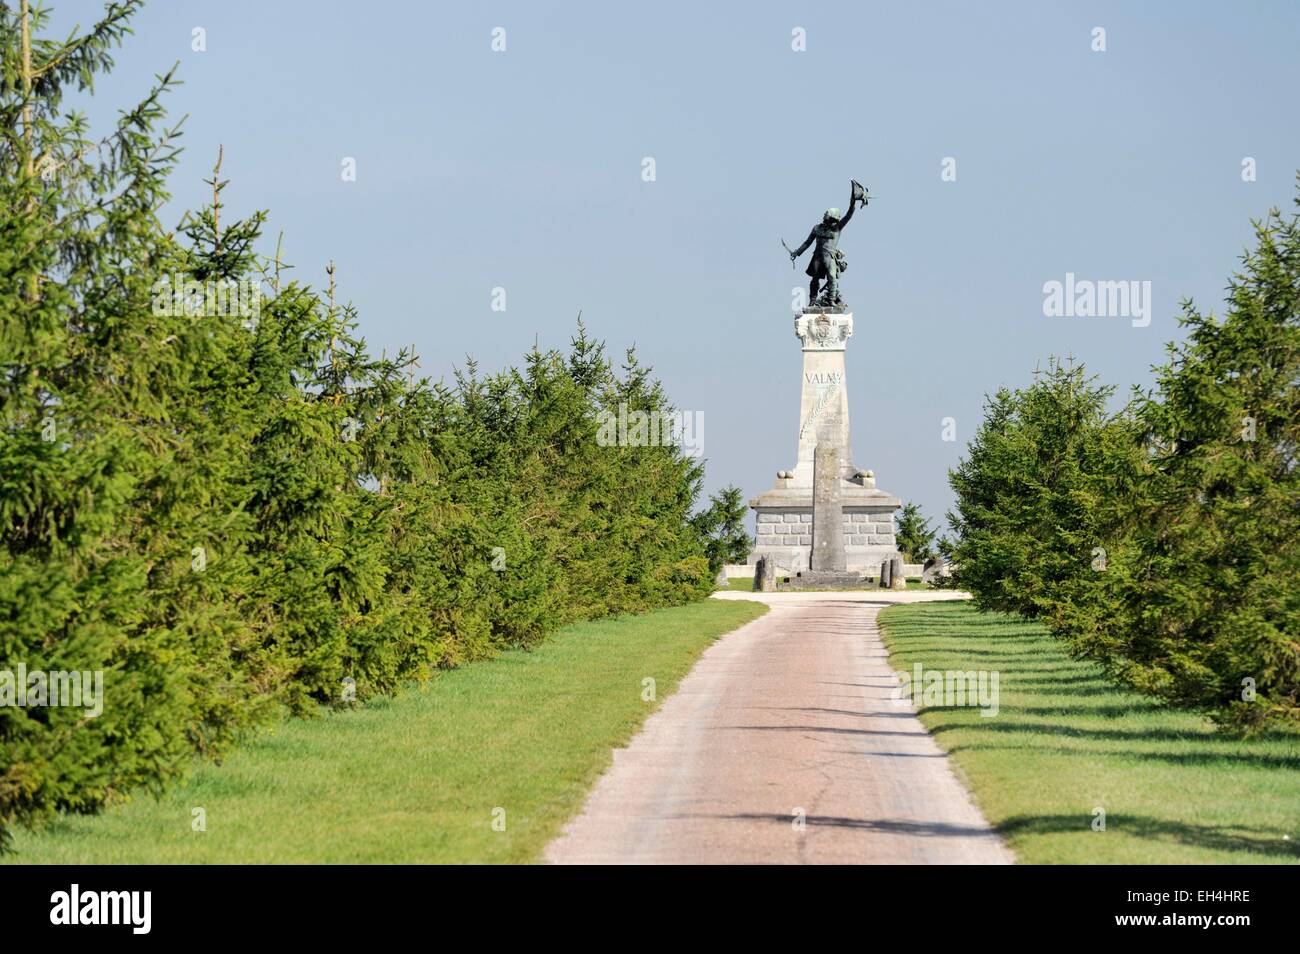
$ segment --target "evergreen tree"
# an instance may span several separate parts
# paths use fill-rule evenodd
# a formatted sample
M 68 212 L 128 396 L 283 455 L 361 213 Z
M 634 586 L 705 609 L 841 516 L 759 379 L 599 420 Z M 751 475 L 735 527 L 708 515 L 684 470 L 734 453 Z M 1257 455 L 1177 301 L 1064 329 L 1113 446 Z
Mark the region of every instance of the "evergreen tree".
M 211 200 L 169 234 L 157 223 L 178 130 L 157 130 L 170 74 L 100 142 L 88 140 L 83 117 L 59 112 L 65 85 L 88 89 L 139 3 L 112 3 L 93 30 L 60 43 L 39 38 L 45 13 L 0 6 L 0 118 L 7 148 L 0 148 L 0 423 L 0 665 L 104 675 L 103 710 L 12 703 L 12 672 L 0 671 L 0 849 L 14 824 L 30 824 L 58 810 L 89 811 L 136 787 L 157 788 L 185 772 L 195 754 L 214 756 L 286 708 L 299 714 L 398 688 L 402 681 L 539 640 L 563 622 L 684 602 L 708 594 L 708 557 L 690 516 L 698 497 L 702 467 L 668 440 L 598 441 L 600 416 L 622 406 L 661 416 L 672 411 L 660 385 L 630 351 L 620 375 L 581 324 L 568 355 L 532 348 L 522 367 L 482 378 L 472 363 L 450 388 L 416 378 L 413 350 L 374 356 L 359 333 L 356 309 L 338 302 L 332 265 L 323 291 L 283 278 L 284 262 L 257 253 L 266 214 L 231 222 L 224 213 L 220 152 L 210 180 Z
M 930 528 L 930 520 L 924 517 L 918 504 L 910 501 L 903 507 L 898 519 L 896 535 L 898 546 L 910 563 L 926 563 L 934 554 L 935 531 Z
M 1100 584 L 1100 569 L 1105 567 L 1120 481 L 1131 480 L 1137 457 L 1132 425 L 1125 415 L 1109 415 L 1105 406 L 1112 389 L 1096 385 L 1082 366 L 1053 361 L 1027 390 L 1000 390 L 988 400 L 985 419 L 950 481 L 957 498 L 955 511 L 947 515 L 954 534 L 950 554 L 956 565 L 950 585 L 969 590 L 980 608 L 1016 612 L 1028 618 L 1056 619 L 1063 609 Z
M 724 564 L 740 564 L 746 562 L 753 546 L 753 541 L 745 529 L 748 509 L 740 489 L 733 485 L 727 485 L 717 494 L 711 495 L 709 505 L 694 518 L 693 522 L 704 541 L 704 549 L 708 558 L 710 575 L 716 576 Z
M 1300 219 L 1275 210 L 1255 226 L 1256 244 L 1230 282 L 1223 318 L 1202 314 L 1190 300 L 1183 305 L 1184 343 L 1169 346 L 1169 361 L 1159 369 L 1156 389 L 1138 399 L 1135 411 L 1149 457 L 1137 483 L 1124 490 L 1124 514 L 1104 588 L 1071 612 L 1060 630 L 1079 650 L 1101 660 L 1121 679 L 1174 705 L 1204 709 L 1225 725 L 1248 729 L 1300 722 L 1300 470 Z
M 171 437 L 159 388 L 177 373 L 176 321 L 150 314 L 149 285 L 165 244 L 154 215 L 166 197 L 162 177 L 173 160 L 176 130 L 155 133 L 170 73 L 135 108 L 124 111 L 108 138 L 92 142 L 84 116 L 62 110 L 65 91 L 90 88 L 95 75 L 108 69 L 138 2 L 114 3 L 89 31 L 57 41 L 41 37 L 48 15 L 24 3 L 0 7 L 0 127 L 5 142 L 0 155 L 0 313 L 0 527 L 0 659 L 13 680 L 19 665 L 34 671 L 103 673 L 103 712 L 88 718 L 85 707 L 0 704 L 0 848 L 13 822 L 30 822 L 56 809 L 91 810 L 112 793 L 176 774 L 188 750 L 186 731 L 195 724 L 184 673 L 192 648 L 152 619 L 149 556 L 134 547 L 137 497 L 166 464 Z

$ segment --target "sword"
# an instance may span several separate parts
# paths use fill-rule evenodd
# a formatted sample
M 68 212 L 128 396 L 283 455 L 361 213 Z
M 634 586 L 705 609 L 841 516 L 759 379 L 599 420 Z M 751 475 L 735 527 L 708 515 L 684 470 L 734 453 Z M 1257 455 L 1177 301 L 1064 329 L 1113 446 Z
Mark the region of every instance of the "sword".
M 792 270 L 795 270 L 797 257 L 794 251 L 781 239 L 781 243 L 791 257 Z

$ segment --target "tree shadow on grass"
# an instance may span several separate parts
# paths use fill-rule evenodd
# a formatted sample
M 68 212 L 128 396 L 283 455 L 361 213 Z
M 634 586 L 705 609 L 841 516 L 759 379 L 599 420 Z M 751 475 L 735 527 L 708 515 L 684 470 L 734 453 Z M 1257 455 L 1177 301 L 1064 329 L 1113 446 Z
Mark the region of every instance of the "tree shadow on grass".
M 949 753 L 998 751 L 1032 753 L 1048 753 L 1070 758 L 1122 758 L 1192 767 L 1212 768 L 1217 766 L 1234 771 L 1254 769 L 1300 771 L 1300 754 L 1282 754 L 1246 751 L 1215 751 L 1212 746 L 1229 744 L 1233 740 L 1225 739 L 1221 744 L 1212 738 L 1170 734 L 1168 740 L 1185 744 L 1181 750 L 1165 751 L 1137 748 L 1102 748 L 1085 745 L 1080 747 L 1055 747 L 1049 744 L 1030 744 L 1025 742 L 1006 744 L 975 742 L 943 747 Z M 1054 734 L 1086 741 L 1093 734 L 1086 730 L 1080 730 L 1071 735 L 1062 732 Z M 989 727 L 970 724 L 952 724 L 949 729 L 969 728 L 978 731 Z M 1154 734 L 1140 735 L 1135 738 L 1125 736 L 1124 741 L 1133 742 L 1147 738 L 1158 741 Z
M 1083 705 L 1018 705 L 1014 707 L 1015 713 L 1028 715 L 1077 716 L 1086 717 L 1093 716 L 1111 719 L 1121 718 L 1132 715 L 1165 715 L 1169 713 L 1152 704 L 1135 703 L 1127 705 L 1097 705 L 1093 706 Z
M 1054 697 L 1066 699 L 1075 696 L 1110 695 L 1125 695 L 1124 690 L 1099 678 L 1093 677 L 1075 679 L 1072 677 L 1047 683 L 1011 681 L 1006 682 L 1006 690 L 1036 695 L 1050 695 Z M 1070 685 L 1063 686 L 1063 682 Z
M 983 720 L 980 724 L 981 731 L 1012 734 L 1052 735 L 1103 741 L 1118 741 L 1139 743 L 1151 741 L 1169 741 L 1216 748 L 1230 747 L 1237 748 L 1246 743 L 1235 737 L 1187 730 L 1147 727 L 1128 729 L 1104 729 L 1045 722 L 1008 721 Z M 1239 753 L 1238 757 L 1244 759 L 1255 757 L 1273 759 L 1273 764 L 1300 769 L 1300 749 L 1293 755 L 1275 755 L 1250 752 Z M 969 722 L 940 723 L 928 728 L 936 736 L 957 729 L 969 728 Z M 1156 753 L 1148 753 L 1138 749 L 1119 753 L 1142 757 L 1156 757 Z M 1257 742 L 1282 741 L 1271 737 L 1262 737 Z M 935 707 L 921 712 L 941 712 L 946 710 Z
M 964 657 L 980 657 L 1017 658 L 1040 662 L 1046 659 L 1055 659 L 1054 655 L 1046 649 L 1038 650 L 1031 647 L 1010 647 L 993 649 L 981 647 L 977 649 L 961 645 L 953 645 L 946 650 L 952 654 Z M 1067 663 L 1064 665 L 1078 665 L 1078 663 Z M 912 651 L 910 645 L 907 651 Z
M 776 711 L 818 713 L 849 716 L 857 718 L 914 718 L 914 713 L 901 707 L 898 712 L 867 712 L 863 711 L 824 707 L 791 707 L 769 706 L 745 707 L 746 708 Z
M 895 656 L 890 657 L 894 668 L 910 670 L 919 663 L 924 669 L 938 671 L 946 670 L 995 669 L 1009 678 L 1024 673 L 1061 672 L 1062 667 L 1048 662 L 1043 656 L 1022 654 L 1008 655 L 996 655 L 973 652 L 959 655 L 939 656 L 930 661 L 915 659 L 906 661 Z M 1078 671 L 1075 676 L 1092 676 L 1085 671 Z
M 937 822 L 925 822 L 889 819 L 870 819 L 823 815 L 807 814 L 804 820 L 807 827 L 816 829 L 821 827 L 926 837 L 995 838 L 995 833 L 989 828 Z M 791 822 L 791 814 L 745 812 L 720 814 L 681 813 L 671 816 L 675 818 L 698 818 L 743 821 L 764 821 L 789 827 Z
M 1073 667 L 1069 664 L 1046 662 L 1041 659 L 1034 659 L 1025 664 L 1017 664 L 1004 670 L 1009 677 L 1015 678 L 1023 674 L 1044 678 L 1053 683 L 1058 682 L 1064 683 L 1070 680 L 1093 680 L 1106 681 L 1100 674 L 1084 671 L 1069 672 Z M 1062 674 L 1064 669 L 1069 674 Z
M 874 730 L 820 726 L 796 725 L 729 725 L 725 726 L 717 726 L 716 730 L 730 730 L 768 732 L 802 732 L 859 735 L 924 737 L 928 734 L 924 731 L 916 732 L 906 732 L 890 730 Z
M 1106 819 L 1107 831 L 1123 832 L 1142 839 L 1214 850 L 1289 859 L 1300 859 L 1300 842 L 1284 841 L 1270 831 L 1238 825 L 1200 825 L 1147 816 L 1108 814 Z M 1073 814 L 1042 816 L 1012 816 L 995 827 L 1005 835 L 1091 832 L 1092 815 Z M 1105 837 L 1099 831 L 1096 837 Z

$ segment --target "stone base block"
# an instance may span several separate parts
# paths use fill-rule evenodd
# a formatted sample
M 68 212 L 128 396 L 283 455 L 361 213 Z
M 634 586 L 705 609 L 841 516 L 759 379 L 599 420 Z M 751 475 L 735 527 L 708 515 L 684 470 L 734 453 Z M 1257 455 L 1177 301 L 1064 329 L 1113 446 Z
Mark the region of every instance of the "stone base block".
M 777 590 L 831 590 L 865 586 L 866 582 L 861 574 L 855 572 L 821 571 L 808 570 L 790 576 L 789 582 L 777 582 L 776 586 Z
M 755 547 L 748 561 L 752 567 L 763 554 L 769 554 L 785 576 L 809 569 L 812 549 L 812 493 L 810 487 L 770 491 L 749 502 L 756 515 Z M 842 525 L 847 569 L 861 573 L 878 572 L 880 563 L 898 555 L 894 529 L 894 512 L 902 502 L 885 492 L 845 483 L 842 487 Z
M 756 565 L 758 558 L 766 554 L 772 558 L 773 564 L 779 571 L 781 575 L 788 576 L 810 569 L 811 546 L 777 547 L 768 546 L 762 551 L 756 551 L 751 557 L 750 567 Z M 878 546 L 874 547 L 846 547 L 846 570 L 873 577 L 878 576 L 880 564 L 898 555 L 897 547 Z

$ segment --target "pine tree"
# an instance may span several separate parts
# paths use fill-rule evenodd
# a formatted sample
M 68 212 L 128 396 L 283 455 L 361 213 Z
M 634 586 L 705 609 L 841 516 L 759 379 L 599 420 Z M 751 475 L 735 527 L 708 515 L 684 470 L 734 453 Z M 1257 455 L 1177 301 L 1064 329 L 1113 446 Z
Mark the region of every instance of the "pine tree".
M 170 360 L 155 367 L 150 383 L 162 438 L 153 447 L 155 466 L 140 483 L 131 505 L 130 546 L 147 560 L 150 600 L 143 624 L 172 634 L 178 646 L 174 669 L 183 677 L 191 706 L 186 733 L 196 751 L 218 754 L 252 725 L 273 715 L 279 665 L 259 650 L 259 636 L 247 599 L 255 575 L 248 556 L 253 523 L 244 493 L 248 446 L 254 439 L 262 397 L 247 369 L 252 365 L 256 339 L 249 326 L 255 306 L 246 287 L 241 296 L 231 285 L 255 266 L 251 249 L 264 215 L 245 222 L 221 222 L 220 151 L 210 185 L 212 203 L 184 218 L 178 230 L 188 244 L 167 239 L 152 266 L 150 318 Z
M 0 658 L 7 669 L 103 673 L 103 712 L 87 718 L 86 708 L 0 705 L 0 848 L 12 824 L 41 818 L 57 808 L 89 811 L 117 791 L 160 780 L 179 771 L 188 750 L 187 730 L 194 725 L 183 664 L 190 651 L 173 632 L 150 622 L 149 559 L 133 547 L 136 497 L 166 463 L 169 433 L 157 383 L 174 375 L 178 361 L 169 318 L 152 316 L 148 286 L 166 243 L 154 215 L 166 197 L 162 177 L 174 158 L 176 129 L 155 133 L 171 74 L 163 75 L 144 101 L 123 113 L 107 138 L 92 142 L 84 116 L 62 111 L 65 90 L 84 89 L 113 64 L 110 51 L 122 41 L 138 2 L 117 3 L 87 32 L 57 41 L 41 37 L 48 15 L 24 2 L 0 8 L 0 125 L 6 145 L 0 155 L 0 324 L 0 417 L 3 429 L 0 452 Z
M 930 526 L 930 521 L 922 515 L 919 505 L 909 502 L 903 507 L 898 520 L 896 537 L 899 548 L 910 563 L 926 563 L 934 554 L 934 543 L 935 533 Z
M 1149 458 L 1136 483 L 1122 490 L 1125 510 L 1105 587 L 1071 614 L 1062 631 L 1082 651 L 1103 661 L 1121 679 L 1174 705 L 1206 710 L 1225 725 L 1245 729 L 1300 722 L 1300 472 L 1300 218 L 1274 210 L 1255 226 L 1256 244 L 1229 283 L 1224 317 L 1202 314 L 1191 301 L 1183 303 L 1184 342 L 1169 346 L 1169 361 L 1158 369 L 1156 389 L 1138 399 L 1135 410 Z
M 949 473 L 957 509 L 947 515 L 955 537 L 949 547 L 956 565 L 951 585 L 970 591 L 981 608 L 1019 613 L 1025 617 L 1052 620 L 1100 582 L 1113 522 L 1118 482 L 1131 478 L 1137 457 L 1132 424 L 1125 414 L 1111 415 L 1105 406 L 1112 389 L 1097 385 L 1082 366 L 1053 361 L 1027 390 L 1001 390 L 989 399 L 985 419 L 958 468 Z
M 745 528 L 748 511 L 741 489 L 733 485 L 728 485 L 711 497 L 708 506 L 692 519 L 696 529 L 703 539 L 711 575 L 716 576 L 725 564 L 741 564 L 747 560 L 754 543 Z
M 15 687 L 0 678 L 0 851 L 13 824 L 31 824 L 58 810 L 91 811 L 134 787 L 158 788 L 185 772 L 196 754 L 217 755 L 287 707 L 296 714 L 396 689 L 407 679 L 537 641 L 566 621 L 684 602 L 708 594 L 708 560 L 692 519 L 703 467 L 668 441 L 604 444 L 597 438 L 600 415 L 622 405 L 661 415 L 672 410 L 660 385 L 630 351 L 620 376 L 581 324 L 568 355 L 532 348 L 521 367 L 482 378 L 472 362 L 451 388 L 416 378 L 413 348 L 374 357 L 359 333 L 356 309 L 338 301 L 332 265 L 323 291 L 282 277 L 287 265 L 257 252 L 266 215 L 235 221 L 225 216 L 220 151 L 210 180 L 211 200 L 168 233 L 157 222 L 178 129 L 158 129 L 171 73 L 99 143 L 89 140 L 83 117 L 59 113 L 64 86 L 85 87 L 106 68 L 139 2 L 112 3 L 93 30 L 60 43 L 38 38 L 46 15 L 23 2 L 18 12 L 0 6 L 0 115 L 8 148 L 0 150 L 0 420 L 0 661 L 42 671 L 104 672 L 104 710 L 12 705 L 4 696 Z

